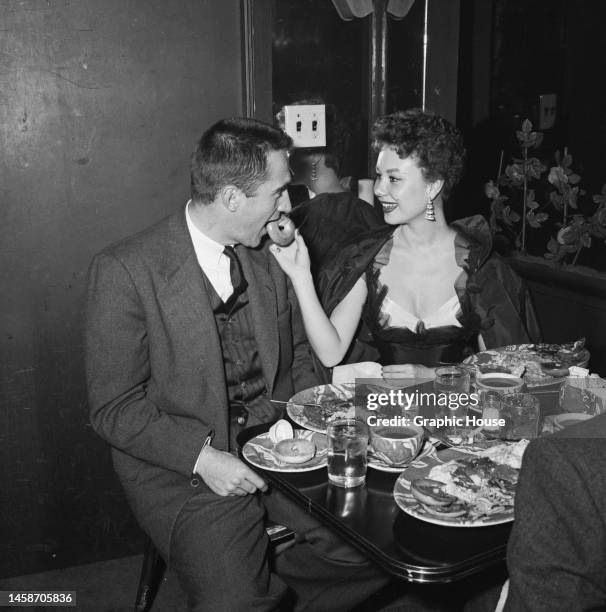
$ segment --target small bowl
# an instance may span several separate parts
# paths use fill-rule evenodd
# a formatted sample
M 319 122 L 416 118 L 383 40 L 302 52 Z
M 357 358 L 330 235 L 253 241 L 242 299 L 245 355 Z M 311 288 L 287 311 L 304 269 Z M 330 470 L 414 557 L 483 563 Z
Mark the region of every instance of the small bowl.
M 403 466 L 412 461 L 418 454 L 421 448 L 424 436 L 424 430 L 421 426 L 411 425 L 410 426 L 394 427 L 387 426 L 375 427 L 370 427 L 370 443 L 375 455 L 385 463 L 390 466 L 399 467 Z
M 479 391 L 493 391 L 502 394 L 518 393 L 522 391 L 524 386 L 524 380 L 510 373 L 493 372 L 480 374 L 476 378 L 476 385 Z

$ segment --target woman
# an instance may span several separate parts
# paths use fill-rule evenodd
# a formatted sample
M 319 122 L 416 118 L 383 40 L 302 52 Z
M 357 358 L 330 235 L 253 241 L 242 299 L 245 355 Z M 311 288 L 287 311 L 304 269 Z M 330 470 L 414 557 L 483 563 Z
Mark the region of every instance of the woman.
M 323 306 L 314 291 L 305 244 L 300 235 L 289 248 L 271 247 L 272 252 L 292 281 L 300 303 L 309 340 L 320 361 L 328 367 L 347 361 L 375 360 L 382 364 L 384 378 L 432 377 L 435 366 L 460 361 L 480 349 L 533 340 L 538 337 L 536 321 L 527 293 L 518 277 L 491 249 L 490 230 L 482 216 L 459 220 L 450 225 L 446 222 L 444 207 L 453 187 L 460 178 L 465 153 L 460 133 L 445 119 L 417 108 L 380 118 L 374 125 L 374 147 L 378 152 L 375 194 L 381 203 L 388 228 L 374 230 L 342 251 L 333 264 L 321 271 L 318 284 Z M 350 348 L 357 331 L 356 345 Z

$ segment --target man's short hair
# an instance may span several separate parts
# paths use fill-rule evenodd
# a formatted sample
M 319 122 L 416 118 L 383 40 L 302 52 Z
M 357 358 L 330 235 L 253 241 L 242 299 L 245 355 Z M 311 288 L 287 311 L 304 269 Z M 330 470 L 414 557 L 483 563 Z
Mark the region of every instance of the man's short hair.
M 239 188 L 247 195 L 253 195 L 258 185 L 267 179 L 267 156 L 270 151 L 290 150 L 293 140 L 284 132 L 258 120 L 246 118 L 231 118 L 218 121 L 202 135 L 191 157 L 191 196 L 194 203 L 210 203 L 215 199 L 219 191 L 226 186 L 233 185 Z

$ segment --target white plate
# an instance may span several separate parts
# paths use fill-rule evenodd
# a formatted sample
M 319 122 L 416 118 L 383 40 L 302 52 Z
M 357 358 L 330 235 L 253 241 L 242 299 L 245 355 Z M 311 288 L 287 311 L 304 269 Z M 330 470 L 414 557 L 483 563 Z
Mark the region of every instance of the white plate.
M 350 418 L 354 417 L 353 399 L 355 392 L 355 384 L 342 384 L 338 385 L 328 384 L 314 387 L 298 392 L 289 401 L 286 408 L 288 416 L 297 424 L 313 432 L 325 433 L 327 428 L 327 422 L 338 413 L 343 412 L 343 408 L 338 406 L 332 407 L 331 403 L 351 400 L 351 408 L 345 411 L 350 414 Z
M 418 478 L 427 478 L 432 468 L 441 463 L 445 463 L 452 460 L 470 455 L 451 449 L 447 449 L 435 457 L 428 457 L 418 466 L 415 461 L 397 478 L 394 488 L 394 497 L 397 504 L 402 511 L 420 520 L 434 524 L 452 527 L 475 527 L 496 525 L 514 521 L 514 513 L 513 506 L 506 511 L 494 515 L 473 520 L 465 517 L 455 517 L 450 519 L 437 517 L 427 513 L 411 493 L 410 482 Z
M 245 459 L 252 465 L 267 471 L 284 472 L 306 472 L 326 467 L 328 454 L 327 449 L 326 436 L 320 433 L 304 430 L 295 430 L 295 437 L 314 441 L 316 448 L 316 453 L 312 459 L 303 463 L 295 464 L 283 462 L 274 454 L 275 443 L 270 440 L 269 432 L 264 433 L 251 439 L 243 446 L 242 453 Z
M 477 371 L 485 373 L 492 372 L 508 372 L 522 377 L 529 388 L 561 383 L 564 379 L 546 374 L 541 368 L 541 363 L 555 361 L 553 355 L 547 353 L 540 347 L 547 346 L 557 347 L 558 345 L 545 345 L 522 344 L 507 346 L 479 352 L 465 359 L 464 363 L 475 367 Z M 585 366 L 589 360 L 590 352 L 584 349 L 575 354 L 575 361 L 569 365 Z
M 384 461 L 373 455 L 371 447 L 369 445 L 368 466 L 379 471 L 394 473 L 400 473 L 407 469 L 412 463 L 419 464 L 427 457 L 437 457 L 435 447 L 429 440 L 425 440 L 421 452 L 417 455 L 413 461 L 404 466 L 398 467 L 392 466 L 384 462 Z

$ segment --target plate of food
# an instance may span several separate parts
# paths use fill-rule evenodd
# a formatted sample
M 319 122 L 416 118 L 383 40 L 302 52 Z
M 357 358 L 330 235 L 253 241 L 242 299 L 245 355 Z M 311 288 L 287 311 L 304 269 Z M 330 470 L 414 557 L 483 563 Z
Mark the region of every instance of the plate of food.
M 276 441 L 270 432 L 263 433 L 249 440 L 242 449 L 242 455 L 251 465 L 265 470 L 279 472 L 306 472 L 326 467 L 328 454 L 326 436 L 323 434 L 306 430 L 294 430 L 294 437 Z
M 322 433 L 326 432 L 328 422 L 340 418 L 355 418 L 355 406 L 354 402 L 355 384 L 328 384 L 314 387 L 298 392 L 289 401 L 286 408 L 288 416 L 298 425 L 315 432 Z
M 451 449 L 444 450 L 435 458 L 429 457 L 424 459 L 423 466 L 414 463 L 399 476 L 394 487 L 395 501 L 402 511 L 423 521 L 444 526 L 463 527 L 489 526 L 513 521 L 515 492 L 523 453 L 529 441 L 523 440 L 515 443 L 505 443 L 470 452 L 462 452 Z
M 394 473 L 400 473 L 409 467 L 410 464 L 398 467 L 390 465 L 373 453 L 372 447 L 369 446 L 368 453 L 368 466 L 379 471 Z M 429 440 L 425 440 L 420 452 L 414 459 L 415 464 L 420 466 L 420 463 L 424 462 L 426 458 L 433 458 L 437 457 L 435 447 Z
M 512 345 L 490 350 L 482 351 L 467 358 L 464 363 L 473 366 L 476 372 L 481 374 L 496 373 L 511 373 L 525 380 L 527 387 L 541 386 L 561 382 L 562 378 L 568 375 L 570 366 L 584 367 L 589 363 L 590 353 L 585 347 L 585 339 L 583 338 L 575 342 L 560 344 L 549 344 L 545 343 Z

